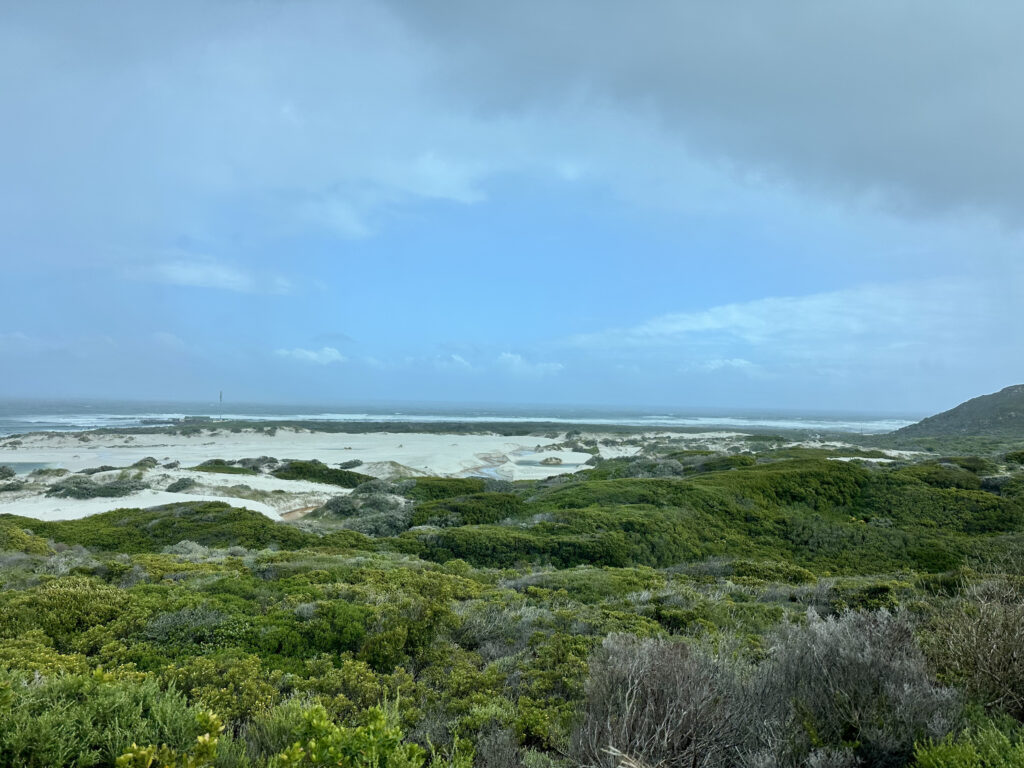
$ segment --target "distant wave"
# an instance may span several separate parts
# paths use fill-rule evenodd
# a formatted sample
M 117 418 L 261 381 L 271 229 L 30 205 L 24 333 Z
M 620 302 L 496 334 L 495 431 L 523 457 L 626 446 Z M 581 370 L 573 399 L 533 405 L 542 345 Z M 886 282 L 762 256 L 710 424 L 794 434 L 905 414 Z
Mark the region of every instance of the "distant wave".
M 839 416 L 756 415 L 751 416 L 620 413 L 602 413 L 597 410 L 566 415 L 539 412 L 535 413 L 491 411 L 445 412 L 394 410 L 343 412 L 302 412 L 254 406 L 251 411 L 213 413 L 214 409 L 206 405 L 191 412 L 150 410 L 131 413 L 64 412 L 46 413 L 16 413 L 8 406 L 0 415 L 0 435 L 44 431 L 79 431 L 103 428 L 127 428 L 153 424 L 171 424 L 190 415 L 244 421 L 422 422 L 427 423 L 455 422 L 474 423 L 506 422 L 511 423 L 544 422 L 569 425 L 583 424 L 653 428 L 664 427 L 717 430 L 727 429 L 790 430 L 868 434 L 887 433 L 914 422 L 906 419 Z

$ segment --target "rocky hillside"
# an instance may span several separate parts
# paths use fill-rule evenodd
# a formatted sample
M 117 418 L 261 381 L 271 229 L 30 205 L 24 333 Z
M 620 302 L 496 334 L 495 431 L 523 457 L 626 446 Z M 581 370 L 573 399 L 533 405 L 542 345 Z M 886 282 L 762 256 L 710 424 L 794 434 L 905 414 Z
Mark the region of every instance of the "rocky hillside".
M 898 430 L 894 435 L 904 437 L 977 436 L 1014 437 L 1024 438 L 1024 385 L 1014 385 L 995 393 L 974 398 L 946 411 L 924 419 L 917 423 Z

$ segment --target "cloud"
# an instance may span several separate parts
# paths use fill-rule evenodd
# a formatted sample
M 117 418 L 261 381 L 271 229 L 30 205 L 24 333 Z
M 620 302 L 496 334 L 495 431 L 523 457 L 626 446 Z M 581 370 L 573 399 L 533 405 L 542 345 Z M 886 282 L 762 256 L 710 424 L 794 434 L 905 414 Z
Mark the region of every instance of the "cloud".
M 232 248 L 239 218 L 248 237 L 306 234 L 311 229 L 344 238 L 367 238 L 410 203 L 429 201 L 471 206 L 487 198 L 489 185 L 512 174 L 605 186 L 619 195 L 694 208 L 741 203 L 735 189 L 764 183 L 857 204 L 866 199 L 932 213 L 967 208 L 1024 224 L 1024 88 L 1024 50 L 1014 33 L 1024 22 L 1024 6 L 1006 1 L 974 6 L 925 2 L 800 4 L 647 2 L 643 11 L 609 0 L 482 4 L 457 0 L 435 9 L 432 4 L 358 0 L 264 3 L 183 1 L 172 6 L 116 0 L 85 4 L 67 0 L 5 7 L 0 37 L 0 85 L 9 113 L 20 117 L 0 127 L 0 237 L 42 259 L 70 261 L 70 253 L 110 254 L 164 247 L 182 234 Z M 248 290 L 249 281 L 234 268 L 172 262 L 155 267 L 171 281 Z M 50 226 L 54 209 L 62 211 L 61 232 Z
M 336 348 L 326 346 L 317 350 L 313 350 L 300 348 L 286 349 L 280 349 L 276 350 L 275 354 L 282 357 L 288 358 L 302 362 L 323 365 L 345 362 L 347 358 L 340 353 Z
M 463 0 L 437 7 L 389 1 L 392 8 L 447 54 L 439 63 L 448 86 L 486 116 L 555 113 L 560 107 L 641 115 L 698 154 L 721 161 L 742 175 L 772 178 L 816 192 L 823 189 L 847 201 L 868 198 L 933 212 L 966 207 L 992 213 L 1017 225 L 1024 224 L 1024 147 L 1016 138 L 1024 133 L 1024 52 L 1016 33 L 1024 22 L 1024 6 L 1011 2 L 989 3 L 983 9 L 944 2 L 940 12 L 928 1 L 770 5 L 756 0 L 728 4 L 651 1 L 642 12 L 613 0 L 532 2 L 493 7 Z
M 809 372 L 826 369 L 851 370 L 889 366 L 895 372 L 916 361 L 940 360 L 949 365 L 963 366 L 1010 343 L 1002 325 L 1014 301 L 1011 291 L 1001 295 L 980 281 L 927 281 L 865 286 L 801 296 L 768 297 L 746 302 L 719 305 L 700 310 L 665 314 L 636 325 L 570 337 L 565 345 L 599 357 L 621 357 L 653 360 L 682 355 L 687 361 L 683 369 L 713 373 L 733 368 L 749 372 L 794 367 Z
M 187 349 L 187 345 L 180 337 L 175 334 L 170 332 L 163 331 L 152 334 L 153 341 L 162 346 L 169 349 L 179 351 Z
M 735 370 L 748 373 L 758 370 L 758 366 L 750 361 L 742 358 L 715 358 L 698 362 L 682 366 L 684 371 L 693 371 L 693 370 L 711 373 L 724 370 Z
M 473 370 L 473 365 L 462 355 L 453 353 L 436 359 L 438 367 L 451 369 L 452 368 L 467 371 Z
M 556 374 L 563 370 L 564 366 L 560 363 L 550 362 L 533 362 L 529 361 L 519 354 L 508 352 L 503 352 L 496 358 L 496 364 L 498 368 L 519 376 L 528 377 L 541 377 Z
M 242 270 L 236 267 L 206 259 L 187 259 L 179 258 L 159 262 L 151 265 L 137 266 L 128 269 L 126 275 L 137 280 L 187 287 L 209 288 L 244 293 L 288 293 L 291 289 L 290 281 L 278 276 L 264 276 Z

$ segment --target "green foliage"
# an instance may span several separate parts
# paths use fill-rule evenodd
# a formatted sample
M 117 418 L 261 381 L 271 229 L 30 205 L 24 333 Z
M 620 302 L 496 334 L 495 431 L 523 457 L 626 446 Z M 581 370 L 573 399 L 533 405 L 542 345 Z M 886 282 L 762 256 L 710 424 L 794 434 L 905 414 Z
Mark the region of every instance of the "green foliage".
M 282 752 L 272 764 L 274 768 L 326 768 L 336 766 L 343 768 L 422 768 L 427 753 L 418 745 L 405 742 L 401 729 L 390 722 L 384 711 L 375 707 L 366 711 L 363 724 L 352 728 L 341 727 L 331 721 L 323 707 L 313 707 L 306 714 L 298 734 L 299 740 Z M 471 768 L 471 756 L 458 768 Z
M 17 525 L 30 526 L 37 534 L 56 541 L 124 553 L 158 552 L 165 547 L 186 540 L 209 546 L 227 547 L 238 546 L 258 549 L 271 546 L 290 548 L 315 545 L 319 538 L 282 523 L 276 523 L 259 513 L 232 507 L 222 502 L 186 502 L 142 510 L 136 509 L 120 509 L 76 520 L 48 522 L 0 515 L 0 521 L 7 520 Z
M 1013 740 L 1004 732 L 992 724 L 977 730 L 966 732 L 956 737 L 949 735 L 943 740 L 936 743 L 934 741 L 916 745 L 914 755 L 916 768 L 1018 768 L 1024 765 L 1024 742 L 1019 737 Z
M 51 550 L 45 539 L 34 534 L 29 531 L 9 522 L 0 519 L 0 551 L 12 551 L 40 555 L 49 554 Z
M 124 470 L 117 478 L 105 483 L 98 483 L 89 476 L 79 475 L 73 475 L 55 483 L 46 491 L 46 495 L 62 498 L 74 498 L 79 499 L 121 497 L 130 495 L 148 487 L 141 477 L 141 473 L 131 473 Z
M 1004 457 L 1005 461 L 1010 464 L 1024 465 L 1024 450 L 1017 450 L 1015 451 L 1007 452 Z
M 211 768 L 215 765 L 220 737 L 224 727 L 219 718 L 211 712 L 200 712 L 196 719 L 201 732 L 192 748 L 186 751 L 179 751 L 165 744 L 140 747 L 134 742 L 128 751 L 117 759 L 115 768 Z
M 173 750 L 186 750 L 202 732 L 197 710 L 177 691 L 162 689 L 154 679 L 117 676 L 98 671 L 90 674 L 59 675 L 40 679 L 25 678 L 0 671 L 0 766 L 14 768 L 56 768 L 60 766 L 110 766 L 137 743 L 167 744 Z M 126 763 L 131 767 L 147 763 Z
M 405 492 L 406 497 L 418 502 L 434 501 L 444 499 L 450 499 L 466 495 L 483 493 L 486 489 L 486 482 L 480 478 L 455 478 L 425 477 L 416 479 L 413 487 Z
M 259 474 L 256 469 L 245 466 L 239 466 L 222 459 L 212 459 L 190 468 L 190 470 L 214 473 L 229 474 L 254 475 Z
M 0 465 L 0 480 L 8 480 L 16 476 L 15 470 L 9 466 L 5 465 Z
M 695 468 L 698 472 L 713 472 L 754 466 L 756 462 L 755 456 L 739 454 L 737 455 L 722 456 L 709 459 L 698 464 Z
M 354 488 L 364 482 L 372 480 L 370 476 L 343 469 L 334 469 L 319 461 L 314 460 L 310 461 L 289 461 L 282 467 L 276 470 L 272 474 L 280 479 L 303 480 L 334 485 L 346 488 Z
M 41 478 L 62 477 L 70 474 L 69 470 L 62 468 L 38 468 L 31 471 L 29 476 L 35 478 Z
M 577 475 L 498 486 L 479 478 L 423 478 L 398 482 L 368 481 L 325 505 L 321 516 L 290 526 L 223 503 L 192 502 L 51 523 L 0 515 L 0 651 L 0 669 L 19 689 L 0 687 L 0 705 L 59 680 L 84 680 L 100 667 L 112 671 L 108 686 L 145 685 L 176 703 L 166 722 L 120 711 L 117 728 L 91 709 L 103 697 L 73 696 L 54 704 L 62 720 L 42 718 L 53 754 L 34 741 L 36 765 L 159 765 L 264 768 L 273 764 L 404 764 L 468 767 L 474 751 L 480 768 L 563 768 L 573 756 L 571 737 L 584 715 L 622 698 L 587 699 L 595 649 L 616 633 L 630 636 L 603 651 L 608 674 L 663 642 L 643 680 L 650 707 L 724 669 L 731 676 L 707 706 L 670 710 L 673 733 L 683 733 L 687 712 L 703 713 L 688 734 L 717 734 L 715 744 L 740 744 L 763 765 L 849 765 L 858 755 L 872 765 L 898 765 L 941 748 L 982 751 L 974 730 L 964 732 L 954 716 L 961 695 L 995 715 L 1019 713 L 1019 598 L 993 594 L 993 583 L 1019 585 L 1022 507 L 1012 479 L 976 488 L 964 479 L 989 470 L 969 457 L 896 465 L 839 462 L 817 452 L 742 457 L 712 471 L 691 471 L 705 456 L 609 461 Z M 213 754 L 196 739 L 210 733 L 195 718 L 210 709 L 228 724 Z M 878 613 L 904 608 L 920 616 L 917 633 L 941 684 L 923 664 L 907 622 Z M 113 743 L 102 760 L 78 760 L 67 744 Z M 651 764 L 691 766 L 694 755 L 681 746 L 678 753 L 650 753 Z M 715 730 L 722 712 L 759 725 L 750 731 Z M 599 730 L 592 764 L 614 763 Z M 232 464 L 260 471 L 276 463 L 261 457 Z M 716 662 L 681 662 L 662 686 L 664 665 L 698 657 Z M 25 744 L 29 715 L 17 715 L 18 733 Z M 85 736 L 60 735 L 66 721 Z
M 484 492 L 455 498 L 429 502 L 419 505 L 413 515 L 412 525 L 425 525 L 452 526 L 485 524 L 498 522 L 506 518 L 516 517 L 522 514 L 526 506 L 518 495 L 506 493 L 488 493 Z
M 971 490 L 978 490 L 981 486 L 979 478 L 971 471 L 956 464 L 948 463 L 925 463 L 912 465 L 900 470 L 899 473 L 907 477 L 911 477 L 936 488 L 957 488 Z

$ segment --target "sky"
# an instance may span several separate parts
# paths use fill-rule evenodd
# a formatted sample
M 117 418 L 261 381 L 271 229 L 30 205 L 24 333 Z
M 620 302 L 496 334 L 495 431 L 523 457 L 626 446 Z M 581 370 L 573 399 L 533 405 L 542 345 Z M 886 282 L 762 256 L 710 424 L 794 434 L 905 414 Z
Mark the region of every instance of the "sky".
M 97 0 L 0 3 L 0 397 L 76 397 L 199 400 L 299 403 L 413 402 L 929 413 L 1024 380 L 1024 45 L 1024 5 L 1014 2 L 685 2 L 402 0 Z

